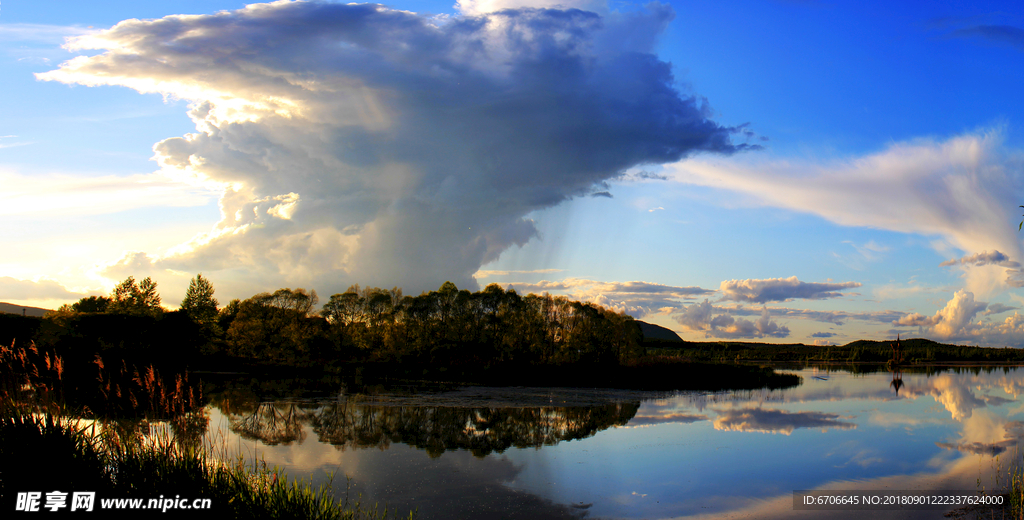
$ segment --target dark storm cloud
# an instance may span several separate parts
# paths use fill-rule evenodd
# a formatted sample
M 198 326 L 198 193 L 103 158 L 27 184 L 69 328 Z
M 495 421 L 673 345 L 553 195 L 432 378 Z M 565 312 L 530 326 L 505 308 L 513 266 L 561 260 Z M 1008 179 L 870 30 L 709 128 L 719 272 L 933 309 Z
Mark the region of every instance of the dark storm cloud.
M 606 196 L 603 183 L 638 165 L 674 162 L 697 152 L 731 154 L 754 146 L 731 141 L 743 130 L 715 124 L 704 99 L 677 91 L 671 65 L 652 54 L 657 37 L 674 15 L 670 7 L 653 2 L 637 14 L 604 16 L 575 9 L 513 9 L 472 16 L 430 18 L 373 4 L 284 1 L 214 14 L 128 21 L 71 43 L 73 48 L 103 51 L 74 59 L 39 78 L 88 85 L 117 85 L 189 99 L 198 132 L 155 145 L 157 159 L 166 173 L 225 184 L 221 221 L 213 231 L 154 263 L 154 268 L 199 271 L 226 269 L 262 284 L 309 283 L 341 288 L 350 281 L 404 286 L 409 290 L 432 288 L 447 278 L 466 288 L 476 286 L 472 273 L 510 247 L 538 237 L 528 213 L 585 195 Z

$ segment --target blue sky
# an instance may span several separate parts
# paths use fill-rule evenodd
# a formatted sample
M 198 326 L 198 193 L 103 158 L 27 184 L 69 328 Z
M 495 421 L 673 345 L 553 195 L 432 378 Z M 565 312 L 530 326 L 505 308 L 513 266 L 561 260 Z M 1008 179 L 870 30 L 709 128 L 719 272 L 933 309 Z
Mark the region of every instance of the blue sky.
M 8 1 L 0 5 L 0 208 L 6 254 L 0 262 L 0 300 L 49 308 L 108 290 L 127 275 L 155 278 L 168 307 L 176 306 L 195 272 L 211 278 L 222 302 L 281 287 L 313 287 L 325 298 L 354 284 L 402 287 L 410 295 L 451 280 L 471 290 L 493 282 L 525 292 L 550 291 L 607 305 L 671 328 L 690 340 L 722 338 L 821 344 L 920 335 L 946 342 L 1024 346 L 1020 219 L 1022 148 L 1020 85 L 1024 62 L 1024 16 L 1010 3 L 856 3 L 792 1 L 630 3 L 593 1 L 493 0 L 388 3 L 378 9 L 334 3 L 155 2 Z

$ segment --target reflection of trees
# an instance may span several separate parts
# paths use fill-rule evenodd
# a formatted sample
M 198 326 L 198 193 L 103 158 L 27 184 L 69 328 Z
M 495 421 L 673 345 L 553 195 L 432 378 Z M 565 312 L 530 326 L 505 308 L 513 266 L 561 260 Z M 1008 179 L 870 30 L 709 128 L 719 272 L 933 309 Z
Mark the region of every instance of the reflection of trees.
M 591 436 L 601 430 L 618 425 L 625 425 L 637 412 L 640 403 L 612 403 L 590 407 L 495 408 L 423 407 L 387 406 L 358 404 L 352 398 L 325 405 L 312 416 L 312 425 L 320 440 L 342 448 L 387 447 L 392 443 L 402 443 L 423 449 L 435 457 L 449 450 L 466 449 L 480 457 L 496 451 L 500 453 L 511 447 L 538 447 Z
M 180 444 L 188 446 L 199 446 L 208 430 L 209 424 L 209 417 L 208 412 L 204 409 L 199 409 L 184 414 L 180 414 L 169 420 L 169 423 L 175 438 Z
M 904 383 L 902 379 L 902 370 L 897 366 L 892 369 L 892 381 L 889 386 L 894 389 L 897 396 L 899 395 L 899 390 L 903 387 Z
M 264 402 L 255 407 L 252 412 L 231 420 L 230 430 L 249 440 L 258 440 L 268 445 L 289 444 L 294 441 L 302 442 L 305 438 L 303 424 L 309 422 L 310 411 L 299 409 L 297 403 L 279 402 Z

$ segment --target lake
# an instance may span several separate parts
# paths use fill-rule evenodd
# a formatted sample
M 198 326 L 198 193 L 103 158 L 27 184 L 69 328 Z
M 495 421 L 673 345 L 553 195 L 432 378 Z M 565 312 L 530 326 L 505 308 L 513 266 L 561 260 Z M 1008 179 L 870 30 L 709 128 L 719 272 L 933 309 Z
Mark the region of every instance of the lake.
M 803 379 L 798 386 L 780 390 L 660 393 L 586 389 L 454 387 L 448 388 L 361 388 L 359 393 L 339 384 L 296 389 L 294 382 L 233 381 L 211 394 L 209 433 L 228 451 L 284 468 L 290 476 L 324 482 L 333 471 L 335 495 L 368 504 L 385 503 L 395 511 L 417 510 L 417 518 L 758 518 L 864 517 L 865 511 L 793 511 L 793 490 L 832 489 L 867 490 L 980 490 L 1004 485 L 1008 468 L 1024 435 L 1024 368 L 936 369 L 931 373 L 853 373 L 810 368 L 790 371 Z M 890 510 L 871 514 L 891 518 L 942 518 L 942 511 Z

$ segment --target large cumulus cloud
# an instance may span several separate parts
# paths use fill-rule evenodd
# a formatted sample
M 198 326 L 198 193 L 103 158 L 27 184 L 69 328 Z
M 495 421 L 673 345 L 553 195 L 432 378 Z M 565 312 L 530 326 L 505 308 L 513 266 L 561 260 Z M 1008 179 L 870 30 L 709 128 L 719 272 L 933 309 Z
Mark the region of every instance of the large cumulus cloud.
M 408 290 L 432 288 L 445 279 L 474 288 L 473 272 L 511 246 L 525 244 L 538 234 L 527 213 L 605 189 L 603 183 L 635 165 L 672 162 L 700 151 L 730 154 L 745 147 L 730 140 L 735 130 L 715 123 L 702 99 L 678 92 L 670 66 L 651 53 L 657 35 L 674 16 L 670 8 L 653 2 L 642 13 L 597 13 L 573 9 L 505 9 L 507 2 L 465 2 L 463 17 L 428 17 L 375 5 L 282 0 L 214 14 L 124 21 L 112 28 L 74 40 L 70 48 L 101 50 L 98 55 L 78 57 L 39 77 L 71 84 L 124 86 L 190 100 L 196 133 L 164 140 L 153 147 L 163 172 L 191 182 L 220 183 L 222 219 L 213 230 L 163 257 L 146 257 L 154 269 L 194 272 L 228 270 L 257 284 L 310 283 L 329 290 L 351 282 L 404 285 Z
M 944 307 L 931 316 L 915 313 L 906 314 L 891 323 L 897 327 L 918 327 L 920 334 L 938 338 L 944 341 L 952 341 L 991 346 L 1009 346 L 1020 347 L 1024 346 L 1024 316 L 1016 312 L 1000 321 L 984 318 L 993 315 L 1016 309 L 1002 304 L 989 304 L 985 302 L 976 301 L 973 293 L 962 289 L 957 291 Z

